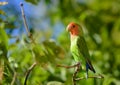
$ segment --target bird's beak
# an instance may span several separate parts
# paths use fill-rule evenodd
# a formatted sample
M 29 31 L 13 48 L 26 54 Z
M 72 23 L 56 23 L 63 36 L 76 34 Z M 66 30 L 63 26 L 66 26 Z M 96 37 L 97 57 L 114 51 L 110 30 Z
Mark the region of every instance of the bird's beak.
M 70 26 L 68 25 L 66 29 L 66 31 L 70 31 Z

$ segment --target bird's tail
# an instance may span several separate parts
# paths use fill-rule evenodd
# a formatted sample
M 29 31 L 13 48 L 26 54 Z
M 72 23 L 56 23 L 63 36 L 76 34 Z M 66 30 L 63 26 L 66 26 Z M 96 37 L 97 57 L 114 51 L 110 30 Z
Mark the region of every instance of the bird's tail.
M 88 69 L 89 69 L 93 72 L 95 73 L 95 70 L 92 65 L 91 62 L 86 62 L 86 74 L 87 72 L 86 78 L 88 78 Z
M 96 73 L 95 72 L 95 70 L 92 65 L 90 61 L 91 60 L 87 60 L 86 65 L 86 70 L 87 72 L 89 68 L 92 72 Z

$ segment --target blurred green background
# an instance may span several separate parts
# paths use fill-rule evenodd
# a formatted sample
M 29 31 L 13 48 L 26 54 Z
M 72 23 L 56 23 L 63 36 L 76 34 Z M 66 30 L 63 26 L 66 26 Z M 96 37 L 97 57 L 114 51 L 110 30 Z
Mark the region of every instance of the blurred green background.
M 69 37 L 69 33 L 67 33 L 65 29 L 67 25 L 71 22 L 75 22 L 79 23 L 82 27 L 84 31 L 84 36 L 87 43 L 93 64 L 97 73 L 95 74 L 100 74 L 104 75 L 104 79 L 90 79 L 77 81 L 77 85 L 120 85 L 120 0 L 25 0 L 15 0 L 11 1 L 7 0 L 1 0 L 1 2 L 8 2 L 8 4 L 0 4 L 0 85 L 24 85 L 25 75 L 29 67 L 35 62 L 37 62 L 37 64 L 30 74 L 27 81 L 27 85 L 72 85 L 72 74 L 74 73 L 74 69 L 70 69 L 60 68 L 56 66 L 57 64 L 70 65 L 76 64 L 73 59 L 69 50 L 70 42 Z M 33 37 L 36 44 L 32 43 L 30 38 L 28 38 L 22 19 L 20 8 L 20 2 L 22 1 L 24 4 L 25 13 L 30 31 L 33 35 Z

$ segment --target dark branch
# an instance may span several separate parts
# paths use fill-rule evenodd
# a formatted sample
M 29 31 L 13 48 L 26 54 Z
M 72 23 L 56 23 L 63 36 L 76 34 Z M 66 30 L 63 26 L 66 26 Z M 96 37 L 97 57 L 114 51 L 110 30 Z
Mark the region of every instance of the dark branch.
M 29 68 L 27 72 L 26 73 L 25 78 L 24 85 L 27 85 L 27 81 L 28 77 L 30 74 L 30 73 L 36 65 L 38 63 L 34 62 Z

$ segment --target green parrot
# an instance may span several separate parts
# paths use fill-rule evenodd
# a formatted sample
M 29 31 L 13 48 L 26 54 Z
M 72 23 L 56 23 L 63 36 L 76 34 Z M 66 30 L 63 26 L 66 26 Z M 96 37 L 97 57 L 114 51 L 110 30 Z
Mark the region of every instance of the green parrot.
M 88 51 L 88 46 L 87 48 L 86 42 L 83 36 L 83 31 L 80 25 L 76 23 L 72 22 L 67 26 L 66 30 L 70 32 L 70 36 L 71 40 L 70 38 L 71 42 L 70 48 L 73 58 L 74 56 L 74 60 L 77 62 L 80 62 L 82 66 L 83 64 L 86 68 L 86 73 L 87 73 L 86 77 L 88 78 L 88 70 L 90 70 L 95 73 L 95 71 L 92 64 L 90 60 L 90 55 Z

